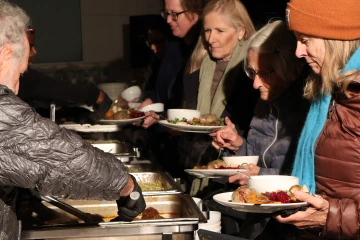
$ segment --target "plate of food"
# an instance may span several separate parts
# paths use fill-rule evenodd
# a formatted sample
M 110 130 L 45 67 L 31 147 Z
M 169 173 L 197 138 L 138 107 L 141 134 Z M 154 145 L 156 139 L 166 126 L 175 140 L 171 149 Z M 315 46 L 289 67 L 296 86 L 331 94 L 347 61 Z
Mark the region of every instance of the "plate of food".
M 230 207 L 236 210 L 244 212 L 261 213 L 272 213 L 283 210 L 292 209 L 308 206 L 308 202 L 301 202 L 296 199 L 291 191 L 286 191 L 280 190 L 269 192 L 260 193 L 255 190 L 251 188 L 244 187 L 240 187 L 233 192 L 227 192 L 214 195 L 213 198 L 216 202 L 225 206 Z M 296 186 L 297 190 L 304 191 L 297 184 Z
M 213 132 L 213 131 L 221 128 L 223 126 L 204 126 L 185 124 L 180 124 L 172 123 L 167 120 L 160 120 L 159 123 L 165 127 L 169 128 L 176 131 L 182 132 L 201 133 L 209 133 Z
M 207 177 L 208 178 L 217 178 L 221 177 L 228 176 L 236 175 L 237 173 L 246 171 L 242 166 L 238 165 L 229 165 L 225 162 L 222 160 L 215 160 L 206 165 L 200 166 L 196 166 L 192 169 L 185 169 L 184 171 L 191 175 L 201 178 Z
M 125 100 L 119 97 L 119 98 L 114 100 L 112 105 L 109 110 L 106 114 L 105 119 L 100 120 L 99 123 L 102 124 L 109 124 L 122 125 L 141 122 L 141 121 L 146 117 L 144 113 L 133 108 L 129 107 L 129 103 Z
M 168 109 L 167 113 L 168 119 L 159 121 L 159 124 L 163 125 L 163 126 L 175 131 L 183 132 L 202 133 L 210 133 L 216 130 L 221 128 L 225 125 L 224 123 L 224 119 L 218 118 L 213 114 L 206 114 L 200 115 L 200 112 L 196 110 L 186 109 Z
M 104 119 L 99 121 L 99 123 L 104 124 L 113 124 L 117 125 L 128 124 L 139 122 L 141 122 L 145 117 L 146 116 L 142 116 L 142 117 L 126 119 L 116 120 L 106 120 Z
M 185 169 L 185 173 L 186 172 L 189 174 L 199 177 L 212 177 L 212 178 L 216 177 L 220 177 L 229 176 L 235 175 L 240 172 L 244 172 L 246 170 L 244 169 Z

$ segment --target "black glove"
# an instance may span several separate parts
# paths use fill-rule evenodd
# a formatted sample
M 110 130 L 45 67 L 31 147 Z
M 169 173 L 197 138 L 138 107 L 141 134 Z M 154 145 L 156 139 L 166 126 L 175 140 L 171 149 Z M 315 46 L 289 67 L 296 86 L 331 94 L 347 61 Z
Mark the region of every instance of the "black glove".
M 104 119 L 107 112 L 111 107 L 113 102 L 105 92 L 103 92 L 104 94 L 104 98 L 102 102 L 98 104 L 94 104 L 93 107 L 93 112 L 90 111 L 86 113 L 82 114 L 79 115 L 75 120 L 75 122 L 82 124 L 96 124 L 99 120 Z
M 95 122 L 96 122 L 104 118 L 107 112 L 111 107 L 113 103 L 112 99 L 104 92 L 103 91 L 104 97 L 104 98 L 102 102 L 98 104 L 94 104 L 93 107 L 94 112 L 92 112 L 91 117 Z
M 132 178 L 134 183 L 134 187 L 133 192 L 135 192 L 135 191 L 139 192 L 140 196 L 136 202 L 135 202 L 134 206 L 130 208 L 126 207 L 130 200 L 130 196 L 125 197 L 121 197 L 120 199 L 116 201 L 118 206 L 118 217 L 117 217 L 111 221 L 131 221 L 145 210 L 146 206 L 146 203 L 144 198 L 140 187 L 137 182 L 135 178 L 130 174 L 131 178 Z

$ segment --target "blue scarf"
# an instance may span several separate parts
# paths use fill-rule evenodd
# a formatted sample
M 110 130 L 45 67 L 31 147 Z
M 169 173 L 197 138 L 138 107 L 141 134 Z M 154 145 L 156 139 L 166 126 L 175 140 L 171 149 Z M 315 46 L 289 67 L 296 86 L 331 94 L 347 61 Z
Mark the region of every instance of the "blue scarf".
M 315 178 L 314 155 L 315 147 L 315 143 L 318 137 L 324 126 L 326 119 L 328 111 L 331 95 L 327 95 L 312 102 L 306 119 L 305 124 L 300 137 L 296 152 L 292 175 L 299 177 L 299 181 L 300 185 L 306 184 L 309 189 L 310 193 L 314 194 L 316 189 Z M 349 61 L 341 72 L 341 74 L 346 72 L 350 70 L 360 70 L 360 49 L 359 47 L 352 56 Z

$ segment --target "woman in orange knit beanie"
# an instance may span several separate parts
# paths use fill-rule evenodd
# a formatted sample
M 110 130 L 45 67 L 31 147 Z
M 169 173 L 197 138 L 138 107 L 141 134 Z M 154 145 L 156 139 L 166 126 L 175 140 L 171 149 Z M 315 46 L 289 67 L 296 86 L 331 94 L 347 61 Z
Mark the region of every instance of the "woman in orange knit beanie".
M 309 205 L 306 211 L 299 211 L 287 217 L 276 216 L 277 220 L 282 223 L 295 225 L 301 232 L 295 239 L 360 239 L 360 122 L 360 0 L 329 0 L 325 1 L 315 0 L 292 0 L 287 4 L 286 18 L 289 29 L 293 31 L 297 38 L 297 46 L 296 53 L 297 57 L 305 59 L 313 71 L 308 78 L 304 91 L 304 96 L 313 101 L 300 138 L 292 174 L 299 177 L 300 183 L 310 185 L 310 191 L 316 195 L 300 192 L 295 192 L 295 197 L 301 201 L 306 201 Z

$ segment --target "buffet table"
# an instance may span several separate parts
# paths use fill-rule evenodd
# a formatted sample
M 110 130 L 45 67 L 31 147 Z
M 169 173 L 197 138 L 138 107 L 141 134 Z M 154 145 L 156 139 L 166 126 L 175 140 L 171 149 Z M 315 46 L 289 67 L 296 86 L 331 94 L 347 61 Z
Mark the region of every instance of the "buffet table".
M 192 198 L 188 194 L 183 194 L 181 188 L 168 173 L 162 171 L 154 168 L 151 163 L 144 164 L 143 161 L 137 161 L 138 153 L 135 148 L 126 146 L 126 143 L 110 142 L 107 140 L 103 142 L 97 140 L 94 142 L 88 141 L 93 145 L 105 151 L 113 154 L 121 160 L 121 157 L 127 157 L 132 158 L 128 165 L 125 165 L 131 174 L 133 174 L 142 188 L 147 206 L 155 208 L 163 218 L 159 219 L 141 219 L 141 215 L 136 218 L 131 222 L 116 222 L 112 221 L 117 215 L 117 205 L 115 201 L 77 200 L 72 200 L 62 199 L 58 195 L 61 201 L 89 215 L 93 219 L 99 219 L 95 222 L 85 222 L 77 217 L 45 201 L 39 202 L 40 210 L 32 210 L 30 218 L 35 219 L 34 224 L 25 224 L 22 233 L 22 239 L 74 239 L 79 240 L 84 239 L 115 239 L 138 240 L 142 239 L 151 240 L 168 240 L 173 239 L 186 240 L 194 238 L 194 231 L 198 229 L 198 223 L 208 221 Z M 69 127 L 70 130 L 87 132 L 92 131 L 107 131 L 111 132 L 121 130 L 116 126 L 101 126 L 89 127 L 81 125 L 62 125 L 62 127 Z

